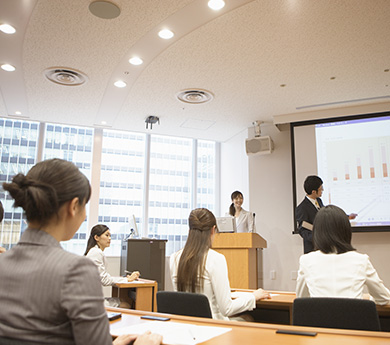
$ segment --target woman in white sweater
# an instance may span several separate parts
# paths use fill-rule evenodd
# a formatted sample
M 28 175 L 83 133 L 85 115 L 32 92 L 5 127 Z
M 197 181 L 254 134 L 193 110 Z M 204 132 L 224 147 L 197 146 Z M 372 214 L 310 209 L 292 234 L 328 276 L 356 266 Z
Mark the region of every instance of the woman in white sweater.
M 351 236 L 352 238 L 351 226 L 348 217 L 343 210 L 336 206 L 330 205 L 320 209 L 317 214 L 314 222 L 313 233 L 313 240 L 316 251 L 301 256 L 296 289 L 297 297 L 332 297 L 363 298 L 363 288 L 366 286 L 370 294 L 377 304 L 388 304 L 390 301 L 390 293 L 381 280 L 366 254 L 361 254 L 355 251 L 351 244 Z
M 208 210 L 204 208 L 200 208 L 192 211 L 189 217 L 189 234 L 185 247 L 181 250 L 173 254 L 170 259 L 170 266 L 174 290 L 181 291 L 199 293 L 205 294 L 209 301 L 213 318 L 229 320 L 229 318 L 234 317 L 244 312 L 254 309 L 256 305 L 256 301 L 260 299 L 269 298 L 269 293 L 261 289 L 256 290 L 252 293 L 241 293 L 233 300 L 231 296 L 226 259 L 223 255 L 211 249 L 212 238 L 217 230 L 215 216 Z
M 124 283 L 133 281 L 139 278 L 140 274 L 138 271 L 132 272 L 132 274 L 125 277 L 114 277 L 110 275 L 107 271 L 107 263 L 106 258 L 104 254 L 104 250 L 110 246 L 111 238 L 111 234 L 109 228 L 105 225 L 99 224 L 94 226 L 91 230 L 90 236 L 88 240 L 87 247 L 86 251 L 84 255 L 91 259 L 97 266 L 100 276 L 101 282 L 103 286 L 111 286 L 117 283 Z M 118 307 L 119 306 L 125 307 L 125 305 L 120 303 L 119 298 L 106 298 L 105 303 L 106 306 Z

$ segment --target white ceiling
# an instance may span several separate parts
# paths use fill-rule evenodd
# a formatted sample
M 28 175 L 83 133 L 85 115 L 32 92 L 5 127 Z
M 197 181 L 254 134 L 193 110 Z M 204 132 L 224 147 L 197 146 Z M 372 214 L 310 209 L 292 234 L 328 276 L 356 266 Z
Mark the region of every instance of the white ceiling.
M 31 120 L 89 126 L 99 125 L 105 120 L 110 128 L 224 141 L 251 126 L 253 121 L 259 120 L 271 123 L 274 116 L 346 106 L 373 104 L 390 100 L 390 65 L 390 0 L 340 0 L 324 1 L 302 0 L 225 0 L 226 7 L 218 12 L 208 9 L 206 0 L 112 0 L 121 10 L 119 17 L 112 19 L 97 18 L 89 12 L 90 0 L 0 0 L 0 22 L 16 26 L 17 34 L 9 35 L 0 32 L 0 63 L 9 63 L 17 67 L 15 72 L 0 71 L 0 117 L 13 116 L 17 110 Z M 43 74 L 48 67 L 66 67 L 81 71 L 89 77 L 83 86 L 62 86 L 49 82 Z M 210 103 L 193 105 L 179 102 L 174 96 L 182 89 L 205 89 L 213 92 L 214 98 Z M 168 41 L 158 38 L 157 33 L 162 27 L 170 27 L 175 33 L 175 37 Z M 161 124 L 145 130 L 145 118 L 150 115 L 158 116 Z M 140 66 L 131 66 L 127 60 L 134 55 L 142 57 L 146 63 Z M 119 79 L 125 80 L 128 85 L 123 89 L 116 88 L 112 83 Z

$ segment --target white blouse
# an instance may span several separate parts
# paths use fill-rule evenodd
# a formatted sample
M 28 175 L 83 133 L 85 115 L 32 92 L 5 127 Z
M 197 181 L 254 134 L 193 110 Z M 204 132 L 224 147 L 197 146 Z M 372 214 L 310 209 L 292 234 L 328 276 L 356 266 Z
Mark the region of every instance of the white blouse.
M 255 309 L 256 304 L 254 293 L 240 293 L 234 301 L 231 297 L 231 291 L 228 278 L 228 271 L 225 257 L 221 254 L 209 248 L 206 261 L 204 275 L 203 277 L 204 285 L 203 291 L 198 292 L 207 295 L 214 320 L 215 319 L 229 320 L 229 317 L 242 312 Z M 171 255 L 170 260 L 170 270 L 174 289 L 177 290 L 177 273 L 179 261 L 183 250 L 181 250 Z
M 296 288 L 297 297 L 332 297 L 363 298 L 363 290 L 365 285 L 368 289 L 368 291 L 377 304 L 382 305 L 390 303 L 390 292 L 384 285 L 366 254 L 360 254 L 355 251 L 351 251 L 341 254 L 326 254 L 320 251 L 315 251 L 301 256 Z
M 102 286 L 111 286 L 116 284 L 117 283 L 127 283 L 128 281 L 126 277 L 113 277 L 108 273 L 106 269 L 107 265 L 106 258 L 102 250 L 96 245 L 96 246 L 90 249 L 86 256 L 90 259 L 97 265 L 100 276 Z

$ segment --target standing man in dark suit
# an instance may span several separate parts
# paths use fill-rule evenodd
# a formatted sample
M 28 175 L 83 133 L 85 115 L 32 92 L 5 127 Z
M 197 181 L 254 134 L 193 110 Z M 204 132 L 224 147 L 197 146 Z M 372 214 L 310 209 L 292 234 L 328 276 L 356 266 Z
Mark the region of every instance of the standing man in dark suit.
M 298 231 L 300 235 L 303 239 L 304 247 L 304 254 L 308 253 L 314 250 L 312 239 L 312 228 L 315 217 L 319 209 L 324 206 L 322 202 L 321 198 L 323 191 L 323 182 L 321 178 L 315 175 L 311 175 L 306 178 L 304 182 L 304 189 L 306 193 L 304 200 L 300 203 L 296 209 L 296 218 L 298 225 Z

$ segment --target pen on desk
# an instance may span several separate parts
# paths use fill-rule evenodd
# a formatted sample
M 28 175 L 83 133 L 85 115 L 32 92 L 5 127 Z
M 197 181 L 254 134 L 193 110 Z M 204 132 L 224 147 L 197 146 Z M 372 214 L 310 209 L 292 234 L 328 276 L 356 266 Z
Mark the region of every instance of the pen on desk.
M 193 334 L 191 330 L 191 328 L 188 328 L 189 333 L 192 339 L 195 340 L 196 340 L 196 338 Z

